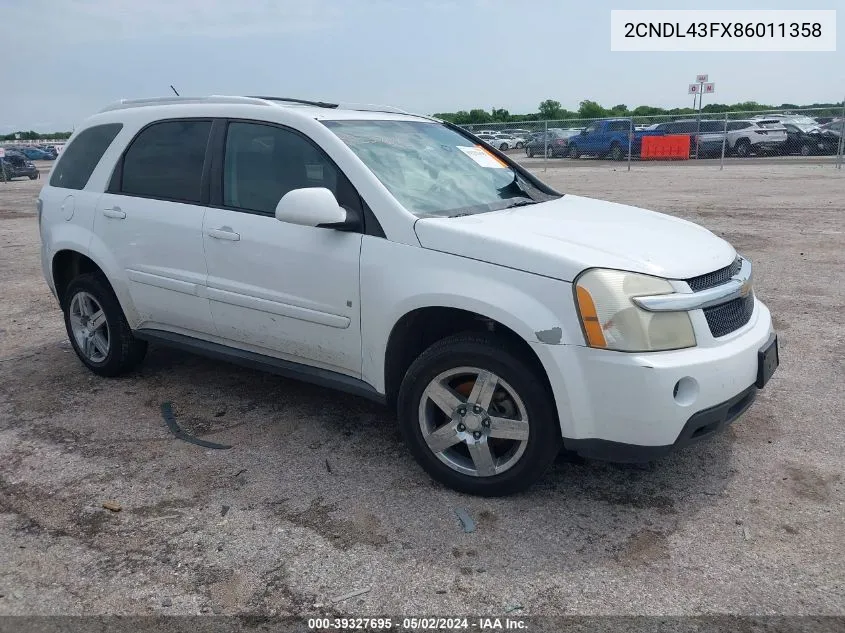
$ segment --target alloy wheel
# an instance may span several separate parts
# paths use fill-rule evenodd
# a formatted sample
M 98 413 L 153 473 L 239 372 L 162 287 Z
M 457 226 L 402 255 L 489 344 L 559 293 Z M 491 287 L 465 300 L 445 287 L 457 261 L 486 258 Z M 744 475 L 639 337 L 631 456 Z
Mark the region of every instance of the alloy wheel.
M 439 460 L 455 471 L 475 477 L 489 477 L 503 473 L 517 464 L 525 451 L 530 431 L 529 421 L 525 404 L 513 387 L 492 372 L 474 367 L 458 367 L 441 373 L 431 380 L 422 394 L 418 411 L 420 428 L 426 444 Z

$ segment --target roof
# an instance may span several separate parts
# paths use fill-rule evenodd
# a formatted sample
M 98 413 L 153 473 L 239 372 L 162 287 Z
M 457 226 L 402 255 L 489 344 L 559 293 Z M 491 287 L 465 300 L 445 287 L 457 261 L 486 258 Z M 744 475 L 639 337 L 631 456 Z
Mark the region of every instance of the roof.
M 106 106 L 99 113 L 136 108 L 187 105 L 244 105 L 264 107 L 277 107 L 294 109 L 299 114 L 319 120 L 367 119 L 376 120 L 420 120 L 439 121 L 430 117 L 412 114 L 391 106 L 372 104 L 346 104 L 281 97 L 211 95 L 198 97 L 180 96 L 172 96 L 138 99 L 124 99 Z

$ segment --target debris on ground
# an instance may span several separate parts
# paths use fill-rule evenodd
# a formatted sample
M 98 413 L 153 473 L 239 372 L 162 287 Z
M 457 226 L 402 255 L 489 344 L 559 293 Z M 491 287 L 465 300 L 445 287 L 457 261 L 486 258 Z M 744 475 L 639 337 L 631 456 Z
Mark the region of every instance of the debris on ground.
M 225 517 L 229 511 L 231 506 L 227 505 L 222 505 L 221 510 L 221 517 Z
M 475 531 L 476 527 L 475 522 L 466 510 L 462 508 L 455 509 L 455 513 L 462 525 L 465 533 L 470 533 Z
M 337 596 L 331 599 L 334 603 L 342 602 L 349 599 L 355 597 L 365 594 L 371 591 L 371 587 L 367 587 Z
M 168 607 L 172 606 L 172 600 L 170 597 L 166 597 L 162 599 L 161 604 L 164 607 Z
M 195 437 L 186 433 L 181 429 L 176 421 L 173 412 L 171 402 L 165 402 L 161 404 L 161 414 L 169 429 L 173 434 L 178 439 L 200 446 L 207 448 L 224 450 L 233 448 L 232 446 L 208 441 Z
M 121 504 L 116 501 L 110 500 L 102 503 L 102 507 L 113 512 L 121 512 L 122 508 Z
M 511 606 L 505 608 L 505 613 L 510 613 L 514 611 L 521 610 L 523 609 L 523 606 L 519 604 Z
M 327 457 L 325 461 L 326 468 L 329 473 L 332 473 L 332 467 Z

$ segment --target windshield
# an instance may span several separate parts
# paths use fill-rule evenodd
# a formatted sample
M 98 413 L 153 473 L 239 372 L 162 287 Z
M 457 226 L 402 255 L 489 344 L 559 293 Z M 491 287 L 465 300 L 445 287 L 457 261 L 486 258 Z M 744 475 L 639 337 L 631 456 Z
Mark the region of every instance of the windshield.
M 490 151 L 444 125 L 437 122 L 369 120 L 323 121 L 366 165 L 400 203 L 417 216 L 455 216 L 486 212 L 552 199 L 556 197 L 544 193 L 534 187 Z

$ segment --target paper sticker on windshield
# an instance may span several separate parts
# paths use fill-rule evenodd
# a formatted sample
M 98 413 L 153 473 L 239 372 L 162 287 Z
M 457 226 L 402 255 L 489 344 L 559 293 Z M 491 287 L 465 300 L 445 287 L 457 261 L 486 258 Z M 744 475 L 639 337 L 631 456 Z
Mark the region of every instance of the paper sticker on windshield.
M 458 146 L 459 151 L 460 150 L 482 167 L 489 168 L 507 168 L 507 164 L 502 161 L 481 146 L 468 147 L 462 146 Z

